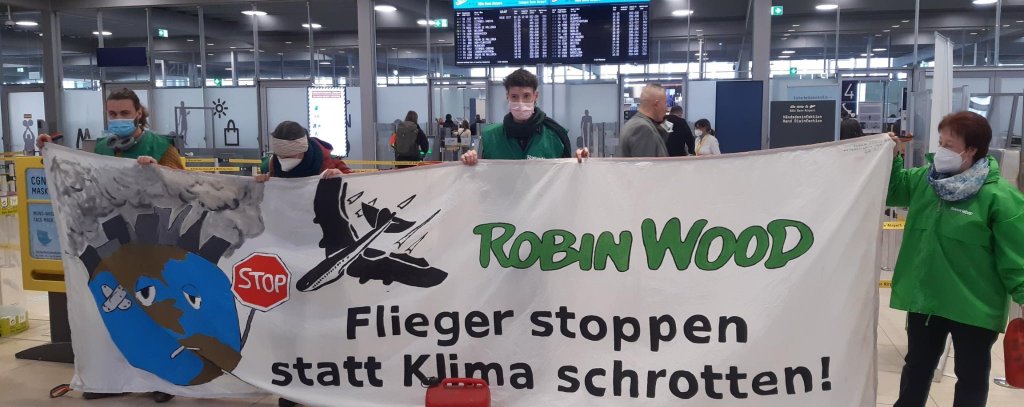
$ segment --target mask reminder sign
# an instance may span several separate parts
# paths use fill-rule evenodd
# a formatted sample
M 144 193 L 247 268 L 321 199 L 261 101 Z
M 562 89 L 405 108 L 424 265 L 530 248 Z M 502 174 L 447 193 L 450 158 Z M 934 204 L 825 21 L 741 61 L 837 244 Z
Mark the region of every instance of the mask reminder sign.
M 45 174 L 43 168 L 34 168 L 32 169 L 27 169 L 26 172 L 28 186 L 27 195 L 29 200 L 50 200 Z
M 343 157 L 348 156 L 346 96 L 344 87 L 312 87 L 308 89 L 309 129 L 311 136 L 327 142 L 332 145 L 334 153 Z
M 52 205 L 48 204 L 29 204 L 28 208 L 30 240 L 30 254 L 32 258 L 43 260 L 61 260 L 61 252 Z

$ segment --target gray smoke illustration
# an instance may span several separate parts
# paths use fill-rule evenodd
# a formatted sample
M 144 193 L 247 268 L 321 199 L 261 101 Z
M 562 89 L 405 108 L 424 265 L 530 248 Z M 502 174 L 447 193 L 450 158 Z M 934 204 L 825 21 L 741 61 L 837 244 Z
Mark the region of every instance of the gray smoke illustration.
M 156 208 L 171 208 L 171 220 L 187 207 L 192 207 L 181 227 L 185 231 L 205 214 L 200 243 L 215 235 L 225 240 L 232 246 L 223 255 L 227 257 L 244 243 L 245 239 L 259 235 L 264 228 L 260 207 L 263 197 L 263 185 L 242 177 L 232 177 L 198 173 L 171 173 L 152 168 L 134 166 L 125 168 L 106 167 L 101 170 L 92 165 L 61 157 L 50 157 L 51 169 L 48 179 L 51 193 L 59 202 L 68 232 L 66 249 L 77 255 L 88 246 L 90 238 L 102 234 L 101 225 L 104 220 L 119 214 L 134 225 L 137 215 L 153 213 Z

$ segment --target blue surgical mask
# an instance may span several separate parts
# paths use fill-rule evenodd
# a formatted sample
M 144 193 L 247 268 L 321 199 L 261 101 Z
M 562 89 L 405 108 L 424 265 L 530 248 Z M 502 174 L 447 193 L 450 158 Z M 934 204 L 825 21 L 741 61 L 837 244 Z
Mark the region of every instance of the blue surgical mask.
M 131 119 L 114 119 L 108 121 L 108 131 L 118 137 L 129 137 L 135 134 L 136 126 L 135 121 Z

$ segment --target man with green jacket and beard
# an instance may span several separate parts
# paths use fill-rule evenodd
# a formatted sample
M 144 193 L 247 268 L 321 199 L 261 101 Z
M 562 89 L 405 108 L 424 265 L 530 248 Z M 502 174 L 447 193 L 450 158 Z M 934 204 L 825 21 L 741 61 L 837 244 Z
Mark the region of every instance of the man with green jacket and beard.
M 484 131 L 480 143 L 479 151 L 469 151 L 460 158 L 465 165 L 475 165 L 479 159 L 494 159 L 511 160 L 567 158 L 572 157 L 572 149 L 566 129 L 547 116 L 542 110 L 537 107 L 539 81 L 535 75 L 523 69 L 519 69 L 507 76 L 503 81 L 510 112 L 506 114 L 501 125 L 491 127 Z M 587 148 L 576 150 L 575 156 L 579 162 L 590 156 Z

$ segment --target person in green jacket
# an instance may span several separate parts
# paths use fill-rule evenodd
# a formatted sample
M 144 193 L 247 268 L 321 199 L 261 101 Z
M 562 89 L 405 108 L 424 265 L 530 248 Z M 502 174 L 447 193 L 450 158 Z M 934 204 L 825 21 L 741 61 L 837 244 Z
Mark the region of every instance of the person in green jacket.
M 149 114 L 134 91 L 124 88 L 107 95 L 106 106 L 108 122 L 107 136 L 96 141 L 94 153 L 101 155 L 135 159 L 141 165 L 157 164 L 169 168 L 183 170 L 184 166 L 179 153 L 170 140 L 147 129 Z M 52 141 L 51 135 L 41 134 L 37 139 L 37 145 L 41 150 L 45 144 Z
M 503 124 L 485 129 L 479 143 L 479 152 L 472 150 L 462 155 L 461 160 L 465 165 L 475 165 L 479 159 L 493 159 L 512 160 L 566 158 L 572 157 L 572 150 L 567 130 L 545 114 L 536 104 L 539 97 L 539 81 L 535 75 L 524 69 L 518 69 L 507 76 L 503 81 L 510 112 L 505 115 Z M 589 149 L 583 148 L 577 150 L 575 155 L 579 162 L 589 157 Z
M 950 334 L 955 348 L 955 372 L 958 379 L 953 404 L 959 407 L 980 407 L 986 404 L 991 363 L 991 349 L 1000 332 L 1005 332 L 1010 300 L 1024 305 L 1024 194 L 1000 176 L 997 160 L 987 155 L 993 132 L 986 119 L 970 111 L 947 115 L 939 124 L 939 151 L 927 157 L 931 165 L 905 170 L 903 158 L 898 153 L 894 160 L 888 192 L 887 205 L 908 208 L 904 239 L 895 268 L 890 307 L 908 312 L 907 332 L 909 348 L 902 373 L 899 398 L 894 407 L 922 407 L 926 404 L 933 375 Z

